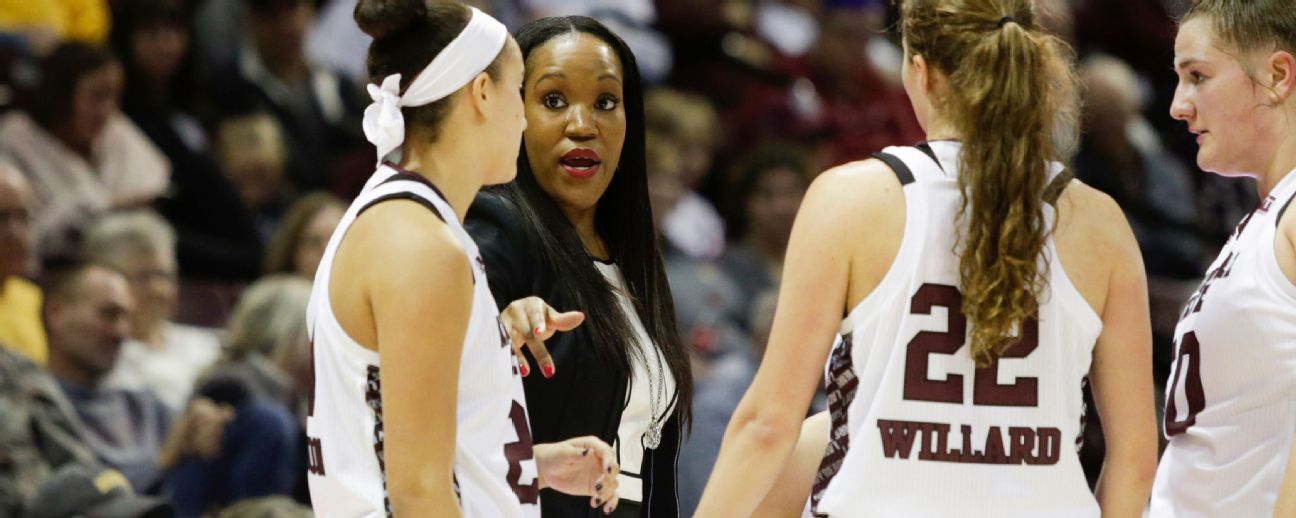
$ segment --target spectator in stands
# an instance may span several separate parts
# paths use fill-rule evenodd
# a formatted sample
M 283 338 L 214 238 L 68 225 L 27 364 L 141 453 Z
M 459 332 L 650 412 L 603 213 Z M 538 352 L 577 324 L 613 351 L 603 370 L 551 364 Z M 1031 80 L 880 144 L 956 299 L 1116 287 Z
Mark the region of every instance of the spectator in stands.
M 710 171 L 720 131 L 717 115 L 710 102 L 701 96 L 658 87 L 645 95 L 645 120 L 650 132 L 657 138 L 664 139 L 668 145 L 676 148 L 679 160 L 679 178 L 683 191 L 679 200 L 668 212 L 661 216 L 665 218 L 662 232 L 672 246 L 692 257 L 711 259 L 719 256 L 725 245 L 724 221 L 712 203 L 695 191 Z
M 234 62 L 226 65 L 218 78 L 227 82 L 221 90 L 227 93 L 221 101 L 228 101 L 226 112 L 233 106 L 259 105 L 268 109 L 283 127 L 291 182 L 304 189 L 323 187 L 332 181 L 334 164 L 350 154 L 366 152 L 360 124 L 361 111 L 368 100 L 355 83 L 309 61 L 304 50 L 306 32 L 315 12 L 313 0 L 246 0 L 248 33 Z M 368 171 L 372 165 L 371 160 L 363 165 Z
M 108 388 L 103 382 L 117 360 L 118 352 L 130 329 L 130 313 L 135 309 L 127 279 L 105 266 L 77 264 L 47 274 L 48 292 L 45 315 L 50 338 L 49 369 L 70 401 L 86 432 L 86 443 L 102 463 L 123 473 L 137 492 L 152 494 L 170 492 L 182 516 L 198 516 L 210 506 L 245 498 L 288 493 L 300 468 L 294 460 L 300 449 L 292 416 L 277 405 L 254 402 L 243 405 L 201 397 L 194 398 L 178 418 L 150 392 Z
M 129 336 L 131 312 L 134 308 L 128 281 L 121 274 L 102 266 L 77 264 L 56 271 L 46 272 L 47 296 L 44 312 L 49 338 L 49 371 L 57 380 L 86 431 L 86 443 L 102 463 L 123 473 L 137 492 L 156 493 L 160 488 L 164 469 L 171 466 L 183 455 L 201 452 L 214 456 L 219 449 L 220 431 L 228 417 L 210 402 L 194 406 L 173 426 L 172 412 L 151 393 L 108 388 L 101 383 L 113 367 L 122 343 Z
M 305 421 L 312 380 L 310 343 L 306 331 L 306 306 L 310 296 L 311 282 L 295 276 L 273 275 L 264 278 L 251 286 L 239 301 L 229 322 L 227 347 L 221 360 L 204 374 L 197 391 L 202 397 L 235 409 L 238 414 L 228 433 L 241 437 L 260 436 L 253 445 L 223 451 L 229 458 L 216 462 L 196 461 L 179 467 L 173 479 L 174 496 L 182 517 L 201 514 L 243 499 L 272 494 L 293 495 L 304 498 L 307 494 L 306 470 Z
M 265 274 L 292 273 L 311 281 L 333 231 L 342 218 L 346 207 L 340 199 L 324 191 L 316 191 L 302 197 L 289 208 L 269 242 L 264 268 Z
M 22 47 L 34 55 L 42 56 L 55 47 L 59 41 L 67 40 L 100 45 L 106 38 L 110 22 L 107 3 L 101 0 L 0 0 L 0 32 L 16 35 Z
M 1191 178 L 1186 166 L 1166 150 L 1148 122 L 1140 115 L 1142 108 L 1138 80 L 1133 70 L 1120 59 L 1095 54 L 1082 64 L 1081 73 L 1085 88 L 1083 140 L 1075 162 L 1078 177 L 1090 185 L 1110 195 L 1125 212 L 1143 252 L 1144 262 L 1150 277 L 1193 279 L 1199 277 L 1204 254 L 1200 228 L 1196 221 L 1198 210 Z
M 178 262 L 184 277 L 203 279 L 250 280 L 258 274 L 262 244 L 250 212 L 243 203 L 233 185 L 224 175 L 212 151 L 205 125 L 210 122 L 212 103 L 191 42 L 193 33 L 188 4 L 182 0 L 121 0 L 114 3 L 114 20 L 111 40 L 114 50 L 122 59 L 126 78 L 122 109 L 163 152 L 171 163 L 173 172 L 167 194 L 156 207 L 176 229 Z
M 138 495 L 131 488 L 128 480 L 119 471 L 83 463 L 69 463 L 54 473 L 33 498 L 24 518 L 77 518 L 81 517 L 112 518 L 170 518 L 175 515 L 172 506 L 164 499 Z
M 5 347 L 0 347 L 0 417 L 0 451 L 7 460 L 0 466 L 0 516 L 13 517 L 22 515 L 23 510 L 54 470 L 67 463 L 95 463 L 95 455 L 86 445 L 86 434 L 72 407 L 53 378 L 42 368 Z
M 683 159 L 679 151 L 670 138 L 661 134 L 649 131 L 645 139 L 645 158 L 648 176 L 649 200 L 653 217 L 653 225 L 662 246 L 663 260 L 684 254 L 667 236 L 664 228 L 666 215 L 673 211 L 687 190 L 683 180 Z
M 781 275 L 784 256 L 797 210 L 811 179 L 808 152 L 792 144 L 768 143 L 753 151 L 748 159 L 736 166 L 730 179 L 729 197 L 726 206 L 731 244 L 718 262 L 743 293 L 742 299 L 750 304 L 766 291 L 777 289 Z M 748 321 L 746 326 L 753 329 L 754 323 Z M 750 315 L 749 307 L 740 313 Z
M 163 192 L 168 183 L 170 168 L 165 156 L 117 109 L 123 82 L 123 67 L 108 51 L 80 43 L 65 43 L 42 62 L 40 87 L 28 104 L 27 111 L 10 112 L 0 118 L 0 154 L 6 154 L 28 175 L 36 195 L 33 222 L 41 252 L 45 255 L 68 255 L 74 251 L 80 227 L 98 213 L 109 208 L 149 204 Z
M 881 38 L 885 9 L 881 0 L 827 0 L 823 5 L 817 37 L 808 51 L 800 57 L 777 55 L 761 68 L 762 74 L 744 81 L 727 78 L 706 90 L 716 102 L 725 125 L 723 134 L 728 145 L 719 153 L 722 158 L 741 157 L 749 145 L 774 135 L 816 146 L 817 162 L 829 166 L 863 158 L 887 145 L 916 142 L 922 138 L 922 132 L 898 82 L 899 50 Z
M 128 280 L 135 306 L 130 319 L 130 332 L 105 383 L 110 388 L 149 391 L 176 413 L 182 410 L 200 374 L 217 359 L 220 353 L 220 342 L 214 331 L 172 323 L 177 307 L 178 284 L 175 254 L 175 235 L 169 225 L 151 210 L 139 209 L 130 211 L 110 213 L 92 224 L 87 232 L 84 253 L 88 260 L 107 265 L 121 272 Z
M 30 272 L 34 256 L 31 226 L 32 194 L 24 175 L 13 166 L 0 160 L 0 344 L 39 364 L 44 364 L 47 354 L 46 339 L 40 316 L 42 297 L 40 289 L 22 276 Z
M 311 393 L 311 353 L 305 318 L 312 282 L 294 275 L 268 275 L 249 287 L 236 306 L 229 323 L 226 349 L 218 362 L 203 375 L 199 390 L 223 390 L 218 384 L 232 383 L 241 387 L 247 396 L 277 402 L 297 415 L 304 431 L 306 403 Z
M 282 126 L 273 116 L 265 112 L 255 111 L 228 117 L 220 122 L 218 132 L 219 155 L 229 181 L 234 185 L 245 207 L 252 211 L 254 224 L 259 238 L 263 243 L 271 237 L 291 199 L 292 185 L 287 175 L 288 159 L 287 138 Z

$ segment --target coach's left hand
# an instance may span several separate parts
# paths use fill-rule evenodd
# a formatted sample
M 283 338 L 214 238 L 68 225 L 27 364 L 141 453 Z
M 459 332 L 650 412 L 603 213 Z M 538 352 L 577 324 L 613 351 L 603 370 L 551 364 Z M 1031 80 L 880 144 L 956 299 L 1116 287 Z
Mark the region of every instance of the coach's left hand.
M 620 502 L 616 494 L 619 466 L 615 459 L 615 453 L 609 445 L 596 437 L 586 436 L 550 444 L 539 444 L 534 446 L 534 457 L 536 461 L 540 489 L 549 488 L 568 494 L 591 497 L 590 507 L 601 508 L 605 514 L 610 514 Z

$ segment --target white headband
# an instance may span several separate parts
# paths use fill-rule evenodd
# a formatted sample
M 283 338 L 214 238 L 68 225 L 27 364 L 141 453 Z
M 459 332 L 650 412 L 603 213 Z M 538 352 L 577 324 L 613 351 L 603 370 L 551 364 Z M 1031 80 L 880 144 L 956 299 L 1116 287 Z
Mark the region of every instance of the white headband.
M 394 74 L 386 77 L 379 86 L 368 84 L 368 91 L 373 101 L 364 111 L 363 128 L 367 140 L 375 145 L 379 162 L 401 146 L 405 138 L 405 122 L 400 108 L 423 106 L 444 98 L 463 87 L 490 65 L 499 54 L 507 39 L 508 32 L 505 26 L 489 15 L 473 7 L 470 20 L 462 32 L 441 51 L 419 74 L 411 83 L 402 97 L 400 93 L 401 74 Z

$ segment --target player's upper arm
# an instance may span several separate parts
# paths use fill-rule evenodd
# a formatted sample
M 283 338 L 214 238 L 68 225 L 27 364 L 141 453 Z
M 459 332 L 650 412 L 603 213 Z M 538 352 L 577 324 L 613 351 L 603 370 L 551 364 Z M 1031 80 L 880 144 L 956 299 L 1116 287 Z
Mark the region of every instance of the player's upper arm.
M 893 173 L 879 161 L 870 160 L 845 165 L 825 172 L 813 182 L 801 204 L 788 246 L 775 317 L 764 361 L 753 387 L 770 407 L 783 409 L 799 424 L 817 383 L 835 335 L 847 308 L 849 286 L 855 284 L 852 276 L 877 275 L 878 264 L 890 265 L 903 232 L 904 210 L 901 186 Z
M 387 481 L 394 507 L 408 501 L 448 510 L 437 506 L 455 504 L 451 481 L 455 445 L 456 407 L 460 360 L 472 304 L 473 283 L 469 260 L 448 227 L 425 207 L 408 201 L 391 201 L 373 207 L 358 219 L 351 231 L 359 238 L 354 244 L 367 252 L 371 266 L 362 272 L 371 306 L 376 340 L 380 357 Z
M 1109 456 L 1124 456 L 1146 468 L 1148 464 L 1155 465 L 1156 432 L 1151 373 L 1151 331 L 1146 276 L 1138 244 L 1122 211 L 1111 198 L 1078 182 L 1067 190 L 1067 207 L 1074 211 L 1071 216 L 1080 239 L 1071 242 L 1073 251 L 1080 252 L 1083 265 L 1073 260 L 1069 266 L 1079 271 L 1105 269 L 1105 293 L 1101 303 L 1102 331 L 1095 346 L 1090 374 L 1096 403 L 1108 438 Z M 1086 286 L 1078 286 L 1084 293 Z

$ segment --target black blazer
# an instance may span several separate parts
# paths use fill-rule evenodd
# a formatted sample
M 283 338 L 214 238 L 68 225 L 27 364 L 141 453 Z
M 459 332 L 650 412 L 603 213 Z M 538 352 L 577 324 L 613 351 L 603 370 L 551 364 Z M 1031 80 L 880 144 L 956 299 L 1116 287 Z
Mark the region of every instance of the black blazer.
M 556 376 L 546 380 L 535 367 L 524 383 L 534 443 L 549 443 L 587 435 L 597 436 L 611 445 L 616 440 L 622 412 L 626 405 L 630 373 L 595 354 L 591 336 L 587 328 L 581 327 L 570 332 L 558 333 L 545 343 L 556 365 Z M 514 300 L 537 295 L 559 311 L 578 310 L 557 294 L 555 287 L 562 279 L 551 276 L 541 263 L 539 250 L 518 209 L 512 202 L 495 193 L 484 192 L 476 198 L 467 215 L 465 226 L 477 244 L 485 263 L 491 291 L 501 310 Z M 663 426 L 663 437 L 659 448 L 648 451 L 639 473 L 644 477 L 643 517 L 678 517 L 676 478 L 681 424 L 677 413 Z M 602 511 L 590 508 L 588 497 L 574 497 L 546 489 L 542 493 L 542 516 L 548 518 L 599 517 Z

